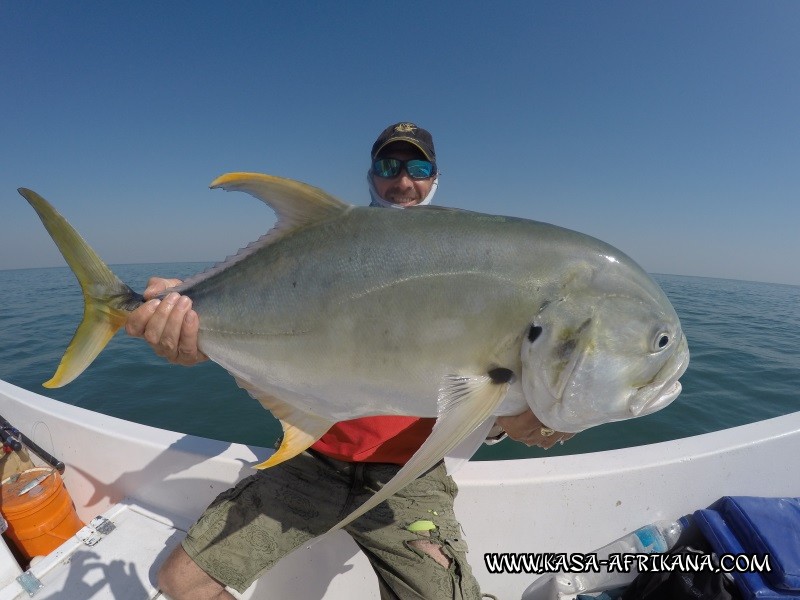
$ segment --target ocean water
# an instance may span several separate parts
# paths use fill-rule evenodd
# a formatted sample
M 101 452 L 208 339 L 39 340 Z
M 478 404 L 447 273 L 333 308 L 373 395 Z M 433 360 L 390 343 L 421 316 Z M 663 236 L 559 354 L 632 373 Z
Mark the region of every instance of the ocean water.
M 546 452 L 507 440 L 494 446 L 481 448 L 474 458 L 478 461 L 590 452 L 658 442 L 732 427 L 800 410 L 800 287 L 784 285 L 669 275 L 653 275 L 677 309 L 689 342 L 692 362 L 682 380 L 684 391 L 678 399 L 665 409 L 647 417 L 597 427 L 581 433 L 563 445 Z M 211 362 L 189 368 L 171 365 L 154 355 L 145 343 L 119 332 L 93 364 L 80 378 L 62 389 L 47 390 L 40 385 L 52 375 L 82 316 L 82 297 L 76 281 L 67 267 L 0 271 L 0 379 L 74 405 L 132 421 L 214 439 L 270 447 L 280 433 L 280 427 L 270 414 L 238 387 L 225 371 Z M 201 263 L 114 265 L 113 270 L 134 289 L 143 290 L 150 274 L 185 278 L 209 265 Z

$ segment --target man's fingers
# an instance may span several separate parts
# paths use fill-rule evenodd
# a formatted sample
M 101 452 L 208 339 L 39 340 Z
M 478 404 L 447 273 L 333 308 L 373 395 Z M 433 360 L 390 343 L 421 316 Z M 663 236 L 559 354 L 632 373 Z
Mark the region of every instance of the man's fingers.
M 162 305 L 171 303 L 172 306 L 168 313 L 160 336 L 159 343 L 162 355 L 172 362 L 176 362 L 178 356 L 179 344 L 182 344 L 182 330 L 186 313 L 190 310 L 192 302 L 187 296 L 179 296 L 174 292 L 170 292 L 166 298 L 162 301 Z
M 160 301 L 148 323 L 145 329 L 144 338 L 154 349 L 155 353 L 161 356 L 165 355 L 164 349 L 161 344 L 163 333 L 170 315 L 179 297 L 178 293 L 170 293 L 164 299 Z
M 199 350 L 197 345 L 198 339 L 199 323 L 199 319 L 196 312 L 190 309 L 184 315 L 181 331 L 180 340 L 178 347 L 176 360 L 179 364 L 188 365 L 192 365 L 207 359 L 207 357 Z
M 155 300 L 149 300 L 130 314 L 125 325 L 125 329 L 128 334 L 135 337 L 143 337 L 147 325 L 161 301 Z
M 164 293 L 168 289 L 180 284 L 182 281 L 179 279 L 172 279 L 157 277 L 151 277 L 148 281 L 147 286 L 143 294 L 145 299 L 150 299 Z
M 159 277 L 150 277 L 143 295 L 148 300 L 129 315 L 125 328 L 128 334 L 145 339 L 156 354 L 165 358 L 171 362 L 184 365 L 193 365 L 209 359 L 198 348 L 199 317 L 192 307 L 191 299 L 176 292 L 164 293 L 183 282 L 179 279 L 171 279 Z
M 555 434 L 550 436 L 542 436 L 540 431 L 539 433 L 539 440 L 533 444 L 529 445 L 536 445 L 546 450 L 547 450 L 555 446 L 556 444 L 565 442 L 575 435 L 571 433 L 567 433 L 555 432 Z
M 540 420 L 529 409 L 518 415 L 506 417 L 498 417 L 497 422 L 507 433 L 511 438 L 529 446 L 536 446 L 546 449 L 553 447 L 556 443 L 570 439 L 573 435 L 552 430 L 544 426 Z

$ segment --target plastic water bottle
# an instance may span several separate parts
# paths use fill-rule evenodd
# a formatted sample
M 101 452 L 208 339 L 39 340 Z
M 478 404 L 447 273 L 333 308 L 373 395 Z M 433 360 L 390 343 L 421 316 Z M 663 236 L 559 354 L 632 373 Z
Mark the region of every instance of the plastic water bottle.
M 686 517 L 682 517 L 677 521 L 658 521 L 640 528 L 595 551 L 599 563 L 607 560 L 611 554 L 639 554 L 664 553 L 674 547 L 681 534 L 690 524 Z M 583 573 L 557 573 L 554 577 L 559 599 L 572 598 L 578 594 L 600 591 L 624 586 L 633 581 L 638 574 L 634 565 L 632 570 L 628 572 L 616 569 L 610 573 L 606 566 L 601 566 L 598 572 L 590 571 Z

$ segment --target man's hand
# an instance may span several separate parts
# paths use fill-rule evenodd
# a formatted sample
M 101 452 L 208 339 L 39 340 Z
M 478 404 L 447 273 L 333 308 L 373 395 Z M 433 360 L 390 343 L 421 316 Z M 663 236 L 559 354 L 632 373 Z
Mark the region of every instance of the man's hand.
M 189 366 L 209 359 L 197 347 L 199 320 L 197 313 L 191 309 L 192 300 L 173 291 L 161 300 L 154 298 L 169 288 L 181 283 L 180 279 L 166 279 L 152 276 L 143 295 L 148 301 L 130 314 L 125 326 L 126 331 L 129 335 L 145 339 L 157 355 L 162 356 L 172 363 Z
M 555 431 L 548 428 L 535 416 L 531 410 L 527 409 L 526 411 L 516 416 L 502 417 L 497 417 L 496 424 L 501 426 L 511 439 L 525 444 L 529 446 L 538 446 L 544 449 L 549 449 L 557 443 L 565 441 L 572 438 L 574 434 Z

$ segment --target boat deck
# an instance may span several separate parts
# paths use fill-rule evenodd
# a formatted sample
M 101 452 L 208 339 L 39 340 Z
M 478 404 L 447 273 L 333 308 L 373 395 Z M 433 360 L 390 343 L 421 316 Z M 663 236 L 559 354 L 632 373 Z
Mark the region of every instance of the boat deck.
M 0 600 L 34 597 L 38 599 L 83 600 L 90 598 L 98 600 L 141 600 L 162 597 L 154 585 L 157 568 L 183 536 L 183 532 L 135 505 L 122 503 L 114 506 L 103 515 L 95 519 L 51 554 L 34 562 L 28 571 L 22 573 L 10 552 L 2 557 L 15 563 L 12 565 L 1 559 L 5 571 L 13 577 L 0 591 Z M 14 578 L 14 565 L 18 573 Z

